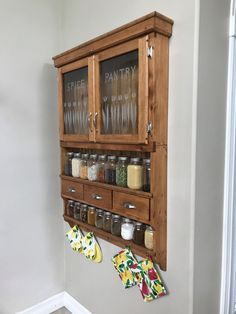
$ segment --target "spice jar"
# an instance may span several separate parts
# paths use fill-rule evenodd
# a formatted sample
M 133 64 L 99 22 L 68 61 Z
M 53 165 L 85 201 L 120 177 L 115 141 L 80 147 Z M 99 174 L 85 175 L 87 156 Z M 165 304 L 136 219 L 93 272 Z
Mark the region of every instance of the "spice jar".
M 95 226 L 100 229 L 104 228 L 103 227 L 103 211 L 102 209 L 98 209 L 96 210 L 95 221 Z
M 121 237 L 126 240 L 132 240 L 133 236 L 134 227 L 132 221 L 130 219 L 126 218 L 124 218 L 121 226 Z
M 64 174 L 68 176 L 72 176 L 72 160 L 74 153 L 72 152 L 67 152 L 65 160 L 64 169 Z
M 150 164 L 150 159 L 144 159 L 143 162 L 143 191 L 148 192 L 150 192 L 150 173 L 151 169 Z
M 96 210 L 94 206 L 88 206 L 88 224 L 89 224 L 94 226 L 95 224 L 95 216 Z
M 88 180 L 91 181 L 96 181 L 97 179 L 98 170 L 97 161 L 97 154 L 91 154 L 88 162 Z
M 127 187 L 127 165 L 128 157 L 119 157 L 116 166 L 116 185 L 123 187 Z
M 106 183 L 115 185 L 116 183 L 116 156 L 108 156 L 108 159 L 105 165 L 105 181 Z
M 143 245 L 144 243 L 144 227 L 142 223 L 138 222 L 136 222 L 134 228 L 133 238 L 133 242 L 139 245 Z
M 81 206 L 80 202 L 75 202 L 74 205 L 73 215 L 75 219 L 80 220 L 80 204 Z
M 119 236 L 121 235 L 121 217 L 118 215 L 112 215 L 111 229 L 111 233 L 114 235 Z
M 98 158 L 98 168 L 97 181 L 100 182 L 105 182 L 105 169 L 106 155 L 99 155 Z
M 127 184 L 129 188 L 138 190 L 142 188 L 143 184 L 143 167 L 142 167 L 140 158 L 131 158 L 130 163 L 127 168 Z
M 82 154 L 82 158 L 80 166 L 80 178 L 85 179 L 89 178 L 88 177 L 88 169 L 87 164 L 89 156 L 89 154 Z
M 72 160 L 72 176 L 75 177 L 79 177 L 80 175 L 80 170 L 81 158 L 81 154 L 79 153 L 75 153 Z
M 68 200 L 66 208 L 66 214 L 72 217 L 73 217 L 74 205 L 74 201 L 72 200 Z
M 146 228 L 145 232 L 144 243 L 146 248 L 152 250 L 153 248 L 153 238 L 154 232 L 152 228 L 152 227 L 147 225 Z
M 107 232 L 111 232 L 111 213 L 109 212 L 104 212 L 103 221 L 103 230 Z
M 83 222 L 87 223 L 87 218 L 88 206 L 85 204 L 81 204 L 80 209 L 80 220 Z

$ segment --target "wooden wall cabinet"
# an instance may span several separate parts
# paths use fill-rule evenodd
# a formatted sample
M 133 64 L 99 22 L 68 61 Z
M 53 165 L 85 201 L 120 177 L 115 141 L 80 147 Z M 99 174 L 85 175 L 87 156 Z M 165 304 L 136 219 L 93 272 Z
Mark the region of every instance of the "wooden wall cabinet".
M 168 82 L 168 53 L 169 41 L 172 31 L 173 20 L 154 12 L 54 57 L 54 63 L 58 70 L 58 98 L 60 122 L 61 167 L 61 193 L 66 207 L 68 199 L 77 200 L 150 225 L 155 229 L 154 247 L 152 251 L 96 228 L 76 220 L 65 212 L 64 219 L 71 225 L 78 224 L 84 229 L 93 231 L 97 236 L 122 247 L 129 245 L 134 252 L 142 256 L 150 254 L 163 270 L 166 270 L 167 240 L 167 210 L 166 206 L 167 164 L 167 128 Z M 138 191 L 98 182 L 92 182 L 64 175 L 63 168 L 65 154 L 71 150 L 130 156 L 138 156 L 151 159 L 151 192 Z M 128 209 L 123 205 L 128 202 L 133 203 L 136 209 Z M 96 194 L 102 197 L 99 199 L 93 198 Z

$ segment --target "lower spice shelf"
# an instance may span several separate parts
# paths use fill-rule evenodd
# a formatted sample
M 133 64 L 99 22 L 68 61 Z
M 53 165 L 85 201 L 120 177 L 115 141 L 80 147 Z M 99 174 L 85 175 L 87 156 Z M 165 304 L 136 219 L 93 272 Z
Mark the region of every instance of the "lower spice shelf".
M 92 232 L 98 237 L 122 248 L 126 247 L 124 246 L 128 246 L 131 248 L 132 252 L 138 255 L 143 257 L 147 256 L 151 256 L 153 258 L 155 257 L 155 253 L 151 250 L 148 250 L 147 248 L 140 246 L 136 244 L 131 241 L 125 240 L 112 234 L 97 228 L 95 226 L 89 225 L 74 218 L 67 215 L 63 215 L 65 221 L 68 222 L 71 227 L 75 225 L 77 225 L 83 229 L 87 231 L 91 231 Z

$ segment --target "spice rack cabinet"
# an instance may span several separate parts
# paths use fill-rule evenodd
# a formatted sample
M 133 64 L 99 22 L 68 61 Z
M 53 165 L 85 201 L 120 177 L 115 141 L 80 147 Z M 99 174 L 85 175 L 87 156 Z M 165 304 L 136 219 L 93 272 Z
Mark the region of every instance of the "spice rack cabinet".
M 171 37 L 173 21 L 157 12 L 154 12 L 87 42 L 54 57 L 54 64 L 58 69 L 58 84 L 59 126 L 61 153 L 61 193 L 65 206 L 69 199 L 86 203 L 109 211 L 151 225 L 154 230 L 154 249 L 150 250 L 96 228 L 73 218 L 65 210 L 64 219 L 71 225 L 78 224 L 84 229 L 93 231 L 96 235 L 112 243 L 122 247 L 129 245 L 134 252 L 142 256 L 151 255 L 154 261 L 158 263 L 162 269 L 166 271 L 167 241 L 167 203 L 166 199 L 167 179 L 167 128 L 168 82 L 168 56 L 169 38 Z M 70 151 L 108 154 L 114 154 L 118 156 L 136 156 L 151 159 L 150 193 L 81 179 L 65 175 L 64 170 L 65 154 Z M 123 206 L 126 202 L 135 203 L 135 209 L 128 209 Z M 99 201 L 90 196 L 95 194 L 100 194 L 103 198 Z

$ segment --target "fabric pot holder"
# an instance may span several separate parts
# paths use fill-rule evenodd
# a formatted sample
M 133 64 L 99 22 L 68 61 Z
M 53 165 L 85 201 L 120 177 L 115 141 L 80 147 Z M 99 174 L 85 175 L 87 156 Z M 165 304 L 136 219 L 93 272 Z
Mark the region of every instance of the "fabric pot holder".
M 82 233 L 77 225 L 76 225 L 66 233 L 66 237 L 69 239 L 70 245 L 73 250 L 81 253 L 82 251 L 82 241 L 81 241 L 83 236 Z
M 138 262 L 136 265 L 132 265 L 131 268 L 132 272 L 135 276 L 138 283 L 138 286 L 140 290 L 143 297 L 144 301 L 148 302 L 160 297 L 166 295 L 167 292 L 161 279 L 159 275 L 154 267 L 154 265 L 151 259 L 147 258 L 142 261 Z
M 83 253 L 87 259 L 93 260 L 94 262 L 98 262 L 98 263 L 102 261 L 102 254 L 99 246 L 97 243 L 93 233 L 92 232 L 88 232 L 82 239 L 82 247 Z
M 135 273 L 132 272 L 130 267 L 134 266 L 132 265 L 137 265 L 137 261 L 134 257 L 132 253 L 129 248 L 126 248 L 115 255 L 112 259 L 113 264 L 120 277 L 125 288 L 128 288 L 133 286 L 137 284 Z

